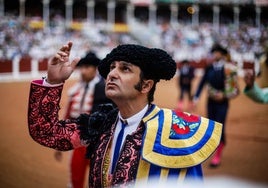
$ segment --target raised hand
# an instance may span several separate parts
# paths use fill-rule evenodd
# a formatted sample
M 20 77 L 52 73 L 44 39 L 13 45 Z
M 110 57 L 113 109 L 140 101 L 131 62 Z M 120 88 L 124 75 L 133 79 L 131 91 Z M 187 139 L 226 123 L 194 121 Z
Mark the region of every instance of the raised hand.
M 48 66 L 47 78 L 47 82 L 51 84 L 57 84 L 62 83 L 69 78 L 75 68 L 75 67 L 79 60 L 79 58 L 74 59 L 72 62 L 69 62 L 69 58 L 72 46 L 72 42 L 68 42 L 67 44 L 63 45 L 51 60 L 49 61 Z

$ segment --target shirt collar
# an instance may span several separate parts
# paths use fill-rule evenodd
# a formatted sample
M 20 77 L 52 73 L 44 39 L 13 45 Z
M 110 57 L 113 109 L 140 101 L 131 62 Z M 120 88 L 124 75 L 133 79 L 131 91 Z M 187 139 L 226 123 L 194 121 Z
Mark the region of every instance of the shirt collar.
M 224 61 L 223 60 L 219 60 L 219 61 L 213 63 L 213 64 L 214 69 L 218 69 L 217 70 L 222 68 L 224 65 Z
M 89 88 L 91 88 L 95 85 L 100 81 L 100 77 L 98 75 L 96 76 L 88 83 L 89 84 Z M 84 84 L 87 84 L 87 83 L 84 82 Z
M 123 119 L 120 113 L 120 111 L 118 115 L 120 119 L 124 120 L 122 121 L 127 121 L 127 124 L 131 126 L 132 125 L 139 123 L 144 116 L 148 109 L 148 103 L 142 110 L 130 117 L 126 119 Z

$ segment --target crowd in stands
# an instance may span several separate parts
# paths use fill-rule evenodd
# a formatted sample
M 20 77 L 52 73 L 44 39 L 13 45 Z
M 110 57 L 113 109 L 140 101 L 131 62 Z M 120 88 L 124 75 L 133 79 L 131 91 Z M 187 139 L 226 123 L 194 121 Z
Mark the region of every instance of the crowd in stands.
M 67 41 L 73 41 L 75 47 L 72 52 L 73 57 L 80 56 L 78 57 L 84 56 L 87 51 L 92 50 L 98 50 L 101 57 L 106 52 L 116 45 L 122 43 L 134 43 L 131 38 L 128 34 L 118 34 L 109 32 L 99 29 L 97 24 L 93 26 L 89 26 L 81 30 L 70 29 L 66 29 L 64 25 L 64 20 L 60 17 L 56 17 L 53 21 L 53 26 L 45 29 L 35 28 L 30 27 L 31 19 L 22 21 L 19 20 L 14 17 L 6 17 L 0 20 L 0 59 L 8 59 L 12 60 L 16 55 L 25 56 L 29 56 L 38 59 L 47 58 L 51 57 L 60 46 Z
M 231 25 L 221 25 L 218 33 L 213 28 L 213 24 L 204 23 L 196 27 L 189 25 L 180 25 L 176 29 L 169 27 L 163 30 L 162 35 L 162 40 L 163 48 L 167 49 L 171 53 L 172 53 L 175 59 L 180 61 L 184 59 L 196 60 L 204 58 L 208 53 L 211 47 L 215 43 L 219 43 L 223 46 L 227 48 L 230 53 L 232 58 L 237 62 L 242 61 L 253 61 L 261 55 L 268 44 L 268 33 L 267 28 L 258 28 L 248 25 L 241 25 L 239 29 L 237 29 Z
M 62 17 L 56 17 L 52 20 L 53 26 L 43 29 L 30 28 L 29 24 L 30 20 L 21 21 L 14 17 L 5 17 L 0 19 L 0 59 L 13 59 L 16 55 L 25 56 L 29 56 L 37 59 L 48 58 L 64 43 L 70 40 L 74 42 L 74 47 L 72 56 L 82 56 L 90 49 L 96 51 L 101 58 L 115 46 L 122 43 L 139 43 L 138 38 L 132 34 L 111 32 L 104 30 L 100 24 L 88 25 L 82 30 L 66 29 L 64 26 L 64 21 Z M 238 29 L 232 25 L 221 25 L 218 33 L 214 31 L 212 23 L 201 23 L 195 27 L 190 24 L 179 24 L 175 27 L 171 27 L 170 24 L 162 24 L 157 26 L 156 32 L 158 33 L 161 47 L 169 52 L 177 62 L 186 59 L 198 60 L 206 56 L 213 43 L 217 42 L 228 48 L 233 58 L 237 61 L 244 60 L 253 61 L 258 55 L 262 54 L 268 43 L 268 30 L 264 27 L 258 28 L 245 24 L 240 26 Z

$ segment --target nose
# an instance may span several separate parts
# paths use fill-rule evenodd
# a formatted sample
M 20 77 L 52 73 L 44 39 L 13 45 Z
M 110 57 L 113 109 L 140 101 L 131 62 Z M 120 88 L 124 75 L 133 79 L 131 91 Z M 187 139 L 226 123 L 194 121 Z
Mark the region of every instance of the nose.
M 111 69 L 107 76 L 107 80 L 112 80 L 116 78 L 118 78 L 119 72 L 118 67 L 113 67 L 115 68 Z

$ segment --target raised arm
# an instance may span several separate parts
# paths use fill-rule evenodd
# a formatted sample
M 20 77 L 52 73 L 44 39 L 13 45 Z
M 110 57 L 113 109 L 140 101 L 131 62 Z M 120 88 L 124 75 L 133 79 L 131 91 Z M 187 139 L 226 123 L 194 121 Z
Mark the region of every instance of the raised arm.
M 68 44 L 62 46 L 53 58 L 49 61 L 48 66 L 48 74 L 47 81 L 49 86 L 44 85 L 42 80 L 33 81 L 31 84 L 29 99 L 28 110 L 28 124 L 29 132 L 32 138 L 37 142 L 42 145 L 59 150 L 70 150 L 76 147 L 83 146 L 79 136 L 79 130 L 77 129 L 77 125 L 75 121 L 67 120 L 63 121 L 58 119 L 59 108 L 60 110 L 59 104 L 63 87 L 63 82 L 68 79 L 79 59 L 75 59 L 72 63 L 69 63 L 69 57 L 72 44 L 70 41 Z
M 64 121 L 58 119 L 59 105 L 62 90 L 63 86 L 51 87 L 47 87 L 42 85 L 42 80 L 31 82 L 30 95 L 29 94 L 28 116 L 28 124 L 29 132 L 31 136 L 35 141 L 44 146 L 59 150 L 65 151 L 73 149 L 73 148 L 82 146 L 79 136 L 79 132 L 77 128 L 77 124 L 73 121 L 69 120 Z

